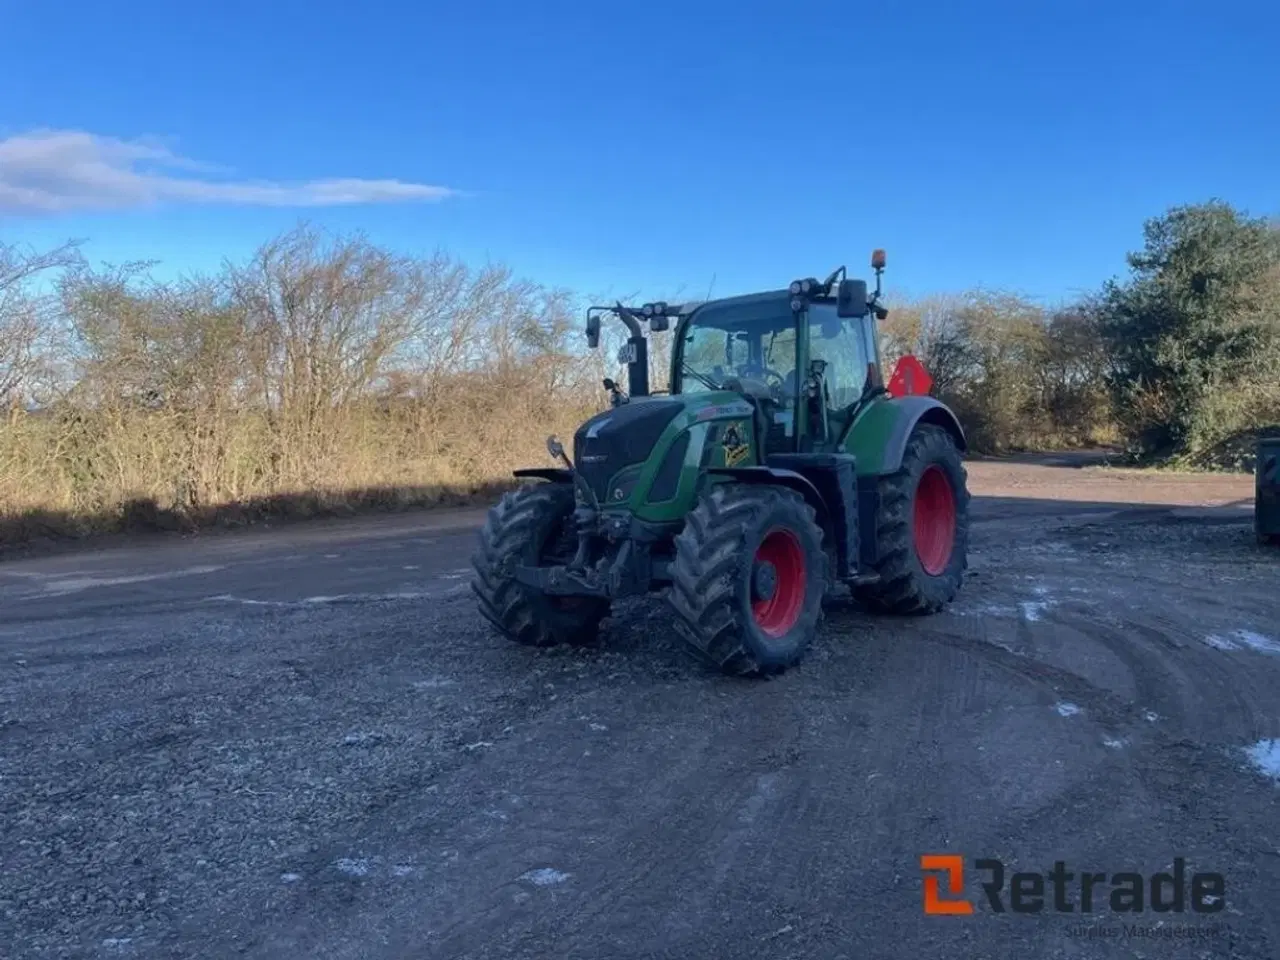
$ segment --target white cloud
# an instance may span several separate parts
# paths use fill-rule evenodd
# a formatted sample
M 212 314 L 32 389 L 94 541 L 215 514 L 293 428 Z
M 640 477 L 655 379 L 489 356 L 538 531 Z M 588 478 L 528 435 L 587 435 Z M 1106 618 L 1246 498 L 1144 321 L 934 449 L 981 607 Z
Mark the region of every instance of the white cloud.
M 399 181 L 340 178 L 291 183 L 221 179 L 226 170 L 179 156 L 161 143 L 151 139 L 128 141 L 79 131 L 37 130 L 0 140 L 0 215 L 36 215 L 95 210 L 119 210 L 146 207 L 166 202 L 291 207 L 307 207 L 383 203 L 439 201 L 457 193 L 447 188 Z

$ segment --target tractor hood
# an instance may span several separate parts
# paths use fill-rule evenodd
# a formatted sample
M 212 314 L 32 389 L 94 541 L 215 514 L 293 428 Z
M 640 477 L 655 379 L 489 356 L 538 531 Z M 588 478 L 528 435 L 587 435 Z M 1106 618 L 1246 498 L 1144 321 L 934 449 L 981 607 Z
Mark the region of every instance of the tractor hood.
M 656 452 L 660 457 L 665 451 L 655 451 L 664 434 L 675 420 L 681 423 L 675 428 L 690 427 L 697 423 L 724 418 L 744 418 L 752 416 L 753 407 L 742 395 L 725 390 L 712 393 L 636 398 L 598 414 L 584 422 L 574 436 L 573 457 L 575 469 L 585 480 L 601 503 L 616 501 L 617 482 L 611 490 L 610 483 L 624 470 L 638 477 L 639 470 Z
M 622 469 L 646 461 L 665 429 L 687 406 L 686 400 L 670 397 L 635 399 L 596 415 L 584 422 L 574 435 L 573 456 L 575 468 L 599 499 L 604 500 L 609 480 Z

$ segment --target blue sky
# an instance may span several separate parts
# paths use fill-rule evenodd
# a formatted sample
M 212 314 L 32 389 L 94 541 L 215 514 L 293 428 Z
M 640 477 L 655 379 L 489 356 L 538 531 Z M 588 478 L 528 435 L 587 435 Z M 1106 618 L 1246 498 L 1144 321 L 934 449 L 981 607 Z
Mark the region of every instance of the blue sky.
M 1171 205 L 1220 197 L 1259 214 L 1279 214 L 1280 9 L 1274 3 L 803 3 L 749 5 L 690 1 L 637 4 L 332 2 L 36 3 L 7 0 L 0 10 L 0 239 L 44 245 L 81 236 L 93 260 L 161 259 L 169 271 L 214 266 L 304 219 L 410 252 L 444 248 L 473 262 L 501 260 L 529 278 L 595 293 L 704 296 L 773 287 L 847 263 L 859 276 L 873 246 L 888 249 L 890 287 L 919 294 L 985 285 L 1057 301 L 1124 271 L 1123 253 L 1141 244 L 1141 222 Z M 234 186 L 242 182 L 294 184 L 332 178 L 391 180 L 458 190 L 444 199 L 303 207 L 263 204 Z M 61 205 L 4 204 L 6 140 L 37 130 L 88 133 L 74 152 L 77 203 L 65 201 L 65 171 L 27 165 L 23 177 Z M 149 142 L 219 169 L 179 169 L 171 175 L 231 184 L 227 190 L 148 195 L 149 159 L 106 147 L 112 139 Z M 109 191 L 122 166 L 137 194 L 106 210 L 77 207 L 98 188 Z

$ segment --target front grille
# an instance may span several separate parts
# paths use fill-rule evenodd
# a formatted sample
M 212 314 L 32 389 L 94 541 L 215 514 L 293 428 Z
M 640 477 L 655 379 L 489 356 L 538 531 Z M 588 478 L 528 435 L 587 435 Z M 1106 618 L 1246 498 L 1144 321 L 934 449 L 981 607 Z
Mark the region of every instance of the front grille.
M 609 480 L 622 469 L 645 461 L 662 433 L 684 406 L 682 402 L 675 400 L 640 400 L 613 408 L 587 420 L 574 436 L 574 461 L 576 469 L 602 503 L 607 500 Z

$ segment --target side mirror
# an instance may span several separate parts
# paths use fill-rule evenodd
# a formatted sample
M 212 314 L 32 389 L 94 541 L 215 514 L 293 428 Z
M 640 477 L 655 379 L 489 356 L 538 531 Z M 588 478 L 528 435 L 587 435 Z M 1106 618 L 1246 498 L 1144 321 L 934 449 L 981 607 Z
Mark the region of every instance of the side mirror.
M 589 315 L 586 324 L 586 335 L 589 349 L 594 349 L 598 347 L 601 327 L 601 323 L 599 315 Z
M 843 318 L 862 318 L 868 314 L 868 289 L 866 281 L 845 279 L 839 285 L 837 295 L 837 316 Z

